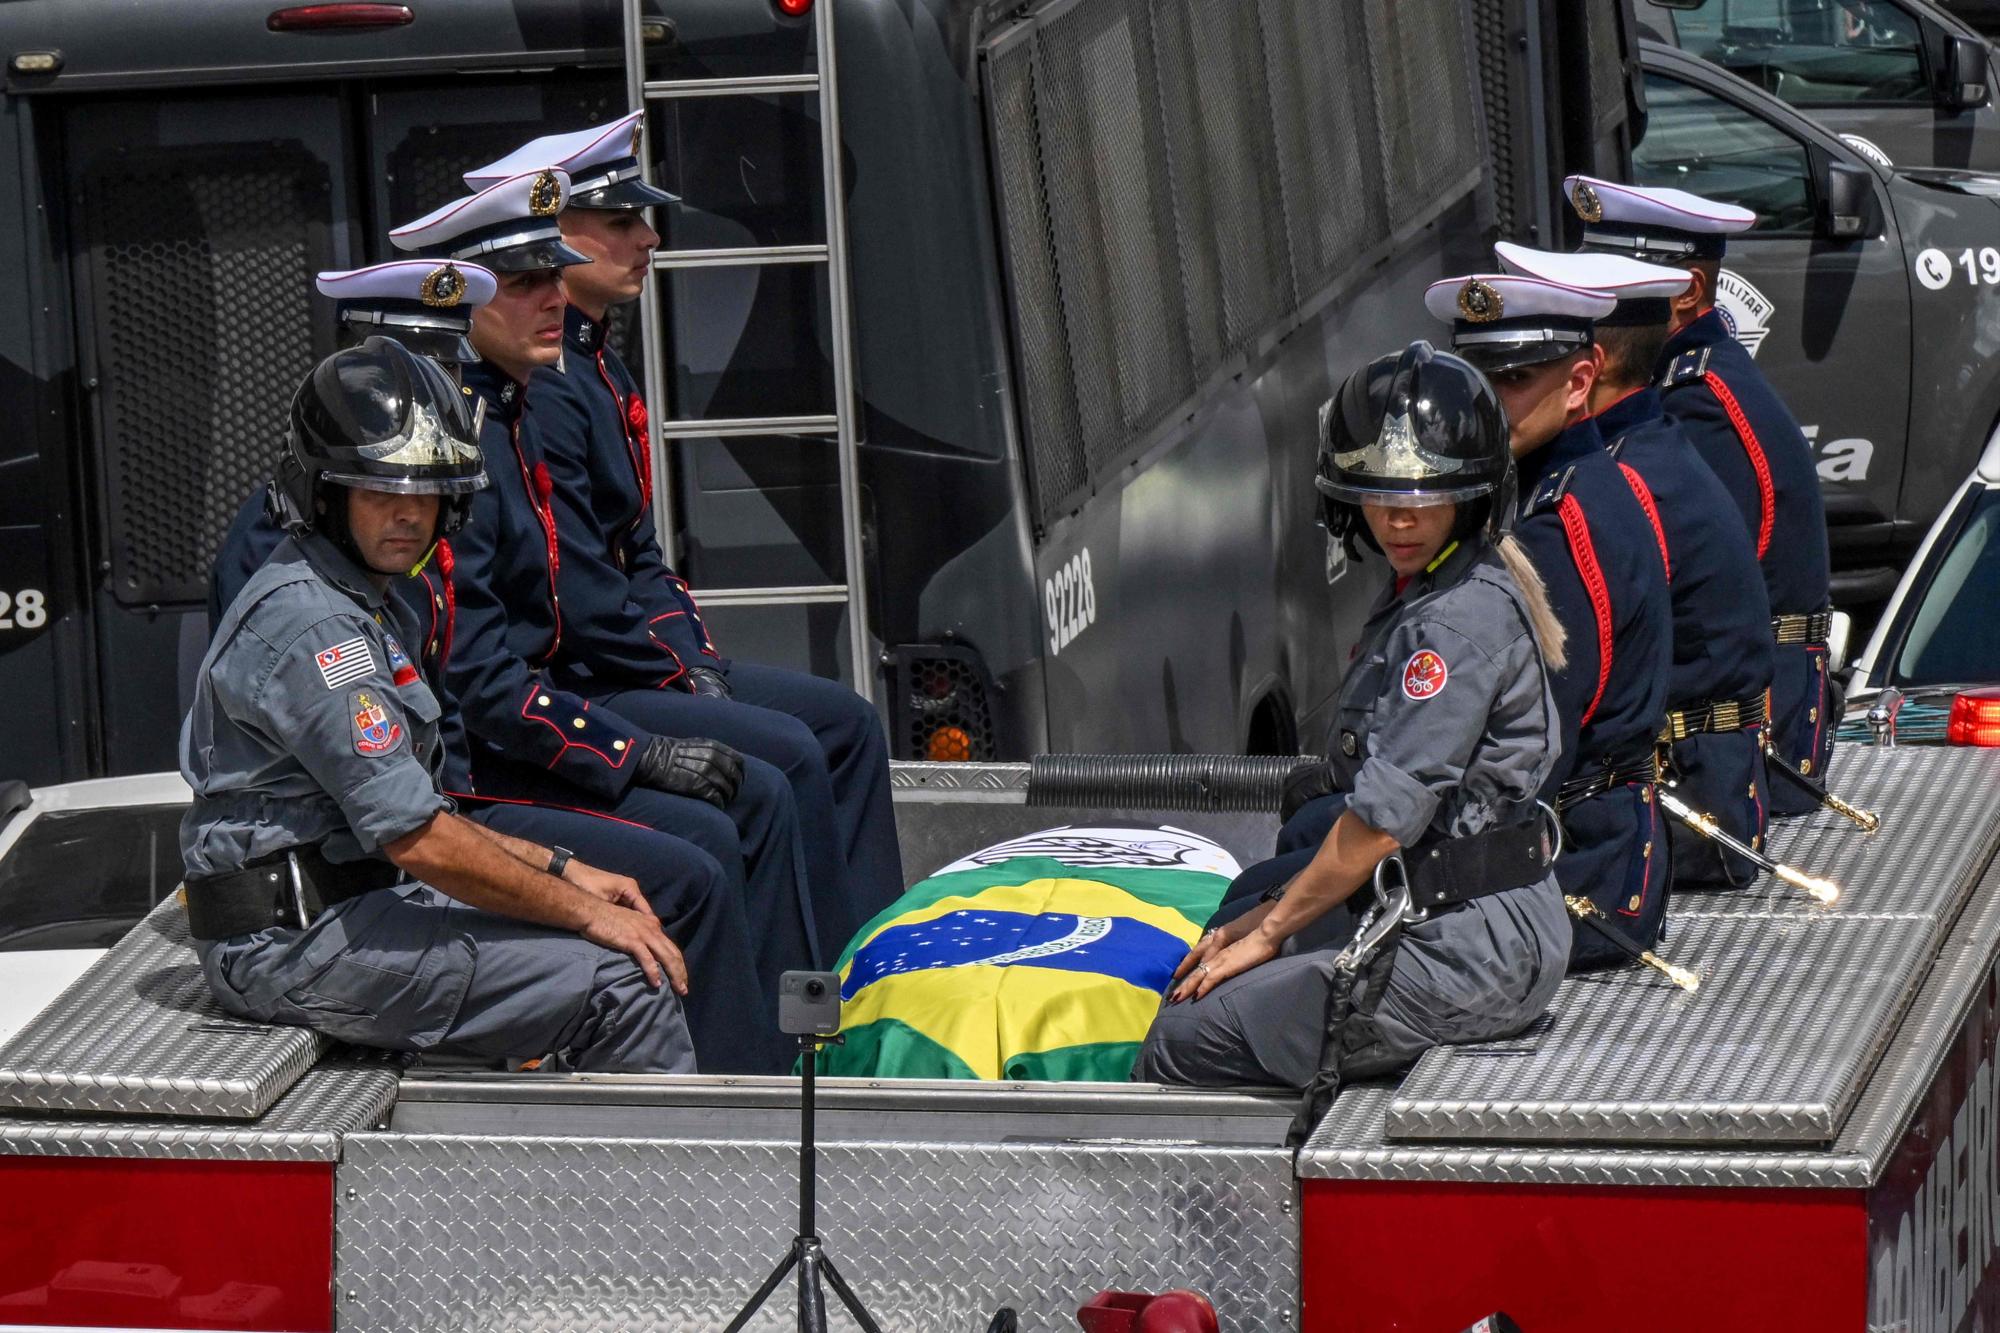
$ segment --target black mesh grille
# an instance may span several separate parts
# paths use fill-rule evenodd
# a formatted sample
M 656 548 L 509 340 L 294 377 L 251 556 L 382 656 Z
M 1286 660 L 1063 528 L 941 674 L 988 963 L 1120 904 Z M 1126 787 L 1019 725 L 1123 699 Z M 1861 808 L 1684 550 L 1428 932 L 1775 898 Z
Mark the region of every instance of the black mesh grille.
M 1316 293 L 1344 269 L 1355 254 L 1388 232 L 1378 156 L 1374 109 L 1367 80 L 1365 36 L 1356 6 L 1322 0 L 1260 0 L 1284 211 L 1291 247 L 1291 260 L 1301 297 Z
M 994 51 L 987 64 L 989 128 L 1012 300 L 1018 383 L 1038 520 L 1045 525 L 1126 460 L 1137 441 L 1168 417 L 1227 358 L 1340 275 L 1398 222 L 1427 212 L 1479 166 L 1479 139 L 1466 50 L 1468 18 L 1455 0 L 1325 0 L 1081 0 Z
M 86 172 L 84 230 L 89 239 L 91 320 L 105 372 L 97 409 L 105 464 L 114 595 L 127 604 L 199 602 L 219 540 L 242 500 L 266 475 L 285 430 L 289 396 L 331 340 L 314 326 L 313 274 L 327 264 L 330 175 L 319 161 L 296 144 L 258 145 L 255 154 L 151 148 L 142 156 L 121 150 Z
M 976 651 L 955 645 L 914 645 L 893 651 L 898 758 L 947 762 L 986 762 L 998 757 L 986 671 Z
M 1460 0 L 1366 0 L 1370 61 L 1379 113 L 1384 173 L 1395 212 L 1412 214 L 1438 199 L 1443 190 L 1477 164 L 1479 140 L 1470 84 L 1473 69 L 1467 60 L 1464 7 Z
M 1093 475 L 1120 456 L 1133 437 L 1154 424 L 1190 391 L 1192 377 L 1152 62 L 1151 24 L 1143 0 L 1100 0 L 1079 6 L 1039 33 L 1035 83 L 1043 180 L 1055 238 L 1057 272 L 1086 449 Z
M 1163 0 L 1157 6 L 1158 81 L 1167 130 L 1169 192 L 1175 214 L 1196 374 L 1203 377 L 1228 353 L 1296 305 L 1283 212 L 1275 185 L 1279 178 L 1259 12 L 1254 4 L 1211 5 L 1192 0 Z
M 1029 471 L 1038 522 L 1046 524 L 1085 488 L 1087 473 L 1054 266 L 1054 254 L 1039 166 L 1031 68 L 1034 47 L 1025 41 L 991 62 L 989 77 L 993 124 L 994 171 L 1003 212 L 1007 267 L 1012 291 L 1020 360 L 1017 370 L 1026 437 L 1032 442 Z
M 1515 158 L 1518 150 L 1514 142 L 1514 95 L 1511 76 L 1515 54 L 1509 35 L 1509 0 L 1471 0 L 1475 55 L 1486 126 L 1489 184 L 1498 228 L 1502 237 L 1517 238 L 1518 208 Z

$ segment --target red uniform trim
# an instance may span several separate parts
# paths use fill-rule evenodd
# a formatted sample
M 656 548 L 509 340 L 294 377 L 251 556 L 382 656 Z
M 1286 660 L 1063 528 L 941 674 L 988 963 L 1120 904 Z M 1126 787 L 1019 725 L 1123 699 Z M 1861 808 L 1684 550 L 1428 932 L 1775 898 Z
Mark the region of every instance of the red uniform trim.
M 1775 515 L 1775 498 L 1774 485 L 1767 457 L 1748 419 L 1736 398 L 1725 382 L 1716 372 L 1707 371 L 1704 380 L 1726 412 L 1755 473 L 1759 492 L 1760 513 L 1756 552 L 1760 561 L 1765 557 L 1771 541 Z
M 1598 677 L 1595 692 L 1579 723 L 1580 728 L 1589 724 L 1604 695 L 1613 664 L 1613 635 L 1611 602 L 1606 579 L 1596 554 L 1582 506 L 1575 496 L 1565 494 L 1558 505 L 1558 513 L 1564 526 L 1570 552 L 1591 603 L 1599 636 Z
M 1661 554 L 1667 580 L 1670 585 L 1672 578 L 1671 561 L 1667 539 L 1654 496 L 1637 471 L 1627 464 L 1621 462 L 1619 466 L 1640 505 L 1645 512 L 1654 530 Z
M 538 694 L 549 692 L 547 685 L 533 683 L 520 709 L 520 716 L 525 720 L 538 722 L 554 731 L 560 739 L 563 747 L 549 762 L 547 768 L 554 769 L 572 748 L 583 750 L 596 756 L 611 768 L 619 770 L 636 747 L 637 736 L 625 736 L 626 748 L 615 758 L 591 745 L 571 739 L 560 725 L 546 717 L 529 712 Z M 581 711 L 589 711 L 590 703 L 586 700 L 580 704 Z

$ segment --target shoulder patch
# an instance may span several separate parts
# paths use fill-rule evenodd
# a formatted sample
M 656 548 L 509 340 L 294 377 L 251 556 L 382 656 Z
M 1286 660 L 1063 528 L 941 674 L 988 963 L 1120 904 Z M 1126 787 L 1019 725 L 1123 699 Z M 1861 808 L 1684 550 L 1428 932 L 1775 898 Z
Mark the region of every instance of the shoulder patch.
M 1406 697 L 1416 701 L 1428 700 L 1441 692 L 1448 682 L 1448 668 L 1443 658 L 1433 650 L 1421 649 L 1414 653 L 1407 662 L 1403 671 L 1401 688 Z
M 349 705 L 354 731 L 354 748 L 356 753 L 365 757 L 375 757 L 391 753 L 401 744 L 404 733 L 400 723 L 393 719 L 373 690 L 357 690 L 350 693 Z
M 392 674 L 393 683 L 399 687 L 414 683 L 418 678 L 418 673 L 412 661 L 393 634 L 385 634 L 385 645 L 389 668 Z
M 316 652 L 315 660 L 328 690 L 335 690 L 353 681 L 372 674 L 377 669 L 372 650 L 365 637 L 357 636 L 328 646 Z
M 1669 389 L 1688 384 L 1701 382 L 1707 374 L 1712 349 L 1708 347 L 1699 347 L 1680 354 L 1671 361 L 1659 380 L 1659 388 Z

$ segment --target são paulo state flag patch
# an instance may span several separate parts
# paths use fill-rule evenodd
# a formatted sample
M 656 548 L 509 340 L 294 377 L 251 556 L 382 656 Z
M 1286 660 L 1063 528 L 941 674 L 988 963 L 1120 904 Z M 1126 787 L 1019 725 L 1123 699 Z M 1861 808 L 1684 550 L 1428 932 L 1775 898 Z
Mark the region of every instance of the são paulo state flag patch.
M 1402 679 L 1402 689 L 1406 697 L 1419 702 L 1433 697 L 1442 691 L 1448 681 L 1448 668 L 1443 658 L 1432 650 L 1424 649 L 1413 654 L 1404 668 Z

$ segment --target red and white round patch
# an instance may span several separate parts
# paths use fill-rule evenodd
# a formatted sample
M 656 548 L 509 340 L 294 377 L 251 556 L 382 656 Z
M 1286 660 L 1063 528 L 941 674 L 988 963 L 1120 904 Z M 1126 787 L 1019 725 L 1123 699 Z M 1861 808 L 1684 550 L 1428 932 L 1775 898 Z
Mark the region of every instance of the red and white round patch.
M 1407 663 L 1403 673 L 1402 690 L 1409 699 L 1420 701 L 1430 699 L 1442 691 L 1448 681 L 1448 670 L 1444 659 L 1434 651 L 1426 649 L 1414 653 Z

